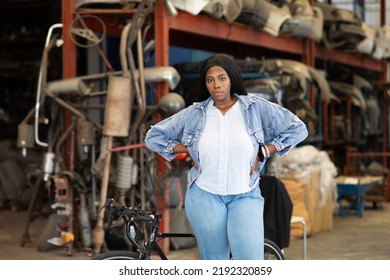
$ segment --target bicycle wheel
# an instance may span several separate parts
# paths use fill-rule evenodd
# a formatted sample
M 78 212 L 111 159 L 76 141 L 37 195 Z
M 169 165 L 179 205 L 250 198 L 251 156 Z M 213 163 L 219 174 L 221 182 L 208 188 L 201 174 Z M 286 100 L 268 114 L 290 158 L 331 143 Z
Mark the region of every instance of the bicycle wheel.
M 283 253 L 279 247 L 272 241 L 268 239 L 265 239 L 264 242 L 264 260 L 285 260 L 284 254 Z
M 126 251 L 109 251 L 97 255 L 91 258 L 91 260 L 138 260 L 139 258 L 139 253 L 132 252 Z

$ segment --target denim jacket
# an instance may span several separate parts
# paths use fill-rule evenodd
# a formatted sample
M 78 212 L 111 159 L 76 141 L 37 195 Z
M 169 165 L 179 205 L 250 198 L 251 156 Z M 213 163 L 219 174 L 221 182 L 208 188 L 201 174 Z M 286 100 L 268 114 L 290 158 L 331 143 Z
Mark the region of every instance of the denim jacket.
M 260 97 L 253 95 L 246 95 L 248 96 L 234 94 L 240 103 L 240 108 L 244 116 L 248 131 L 254 147 L 254 152 L 251 161 L 251 166 L 254 166 L 259 145 L 272 144 L 276 147 L 277 152 L 279 156 L 284 156 L 288 151 L 307 137 L 308 133 L 306 126 L 298 117 L 284 107 Z M 158 153 L 164 158 L 169 161 L 175 158 L 177 154 L 173 153 L 173 148 L 180 143 L 187 147 L 190 155 L 192 159 L 199 169 L 191 168 L 188 177 L 187 188 L 193 183 L 202 171 L 202 166 L 199 161 L 198 146 L 201 135 L 205 126 L 205 109 L 211 100 L 211 97 L 206 100 L 192 105 L 167 118 L 152 126 L 148 131 L 145 140 L 146 147 Z M 256 171 L 252 174 L 250 179 L 251 187 L 258 186 L 260 172 L 264 166 L 264 162 L 260 162 Z

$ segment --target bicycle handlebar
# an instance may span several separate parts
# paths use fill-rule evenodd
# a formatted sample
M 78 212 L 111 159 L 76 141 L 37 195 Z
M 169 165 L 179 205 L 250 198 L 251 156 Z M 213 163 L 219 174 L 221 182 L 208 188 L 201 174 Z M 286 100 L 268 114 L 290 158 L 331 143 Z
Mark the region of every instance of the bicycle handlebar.
M 134 216 L 133 219 L 134 222 L 144 222 L 149 223 L 153 221 L 155 217 L 154 216 L 154 215 L 145 216 L 137 215 L 139 216 Z
M 131 207 L 121 206 L 116 203 L 114 199 L 108 199 L 105 204 L 103 208 L 107 208 L 108 212 L 107 222 L 110 228 L 111 227 L 114 215 L 118 214 L 120 219 L 121 217 L 126 222 L 130 221 L 134 222 L 151 223 L 155 218 L 160 219 L 161 215 L 156 213 L 156 211 L 152 210 L 142 210 L 138 207 Z

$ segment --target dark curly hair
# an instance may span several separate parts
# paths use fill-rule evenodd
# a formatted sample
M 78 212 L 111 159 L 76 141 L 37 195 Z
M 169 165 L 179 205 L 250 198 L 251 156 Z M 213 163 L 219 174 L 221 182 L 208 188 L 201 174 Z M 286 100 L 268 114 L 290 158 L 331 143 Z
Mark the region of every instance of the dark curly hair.
M 210 95 L 205 82 L 206 78 L 206 73 L 210 67 L 215 66 L 219 66 L 223 68 L 227 73 L 231 81 L 231 90 L 230 94 L 235 93 L 239 95 L 247 95 L 247 92 L 244 86 L 243 81 L 241 76 L 241 72 L 238 66 L 232 57 L 226 54 L 218 53 L 213 55 L 207 59 L 202 63 L 200 67 L 199 84 L 199 92 L 197 97 L 197 101 L 203 101 L 210 97 Z

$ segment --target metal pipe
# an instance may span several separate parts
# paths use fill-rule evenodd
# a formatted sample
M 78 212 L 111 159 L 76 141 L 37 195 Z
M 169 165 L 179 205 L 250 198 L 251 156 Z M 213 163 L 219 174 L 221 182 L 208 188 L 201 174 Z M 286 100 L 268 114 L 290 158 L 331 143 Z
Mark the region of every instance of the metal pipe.
M 91 210 L 91 214 L 94 218 L 95 217 L 97 213 L 96 204 L 96 196 L 97 182 L 96 177 L 93 173 L 92 175 L 91 181 L 92 187 L 91 200 L 91 204 L 90 206 Z M 95 150 L 95 145 L 92 145 L 91 148 L 91 165 L 92 167 L 94 163 L 95 164 L 96 157 L 95 154 L 96 148 Z
M 82 113 L 74 108 L 74 107 L 70 105 L 60 98 L 54 95 L 50 91 L 46 90 L 46 95 L 52 98 L 56 103 L 70 111 L 74 114 L 85 120 L 86 120 L 86 116 Z
M 47 84 L 47 88 L 50 92 L 55 93 L 65 93 L 72 92 L 70 93 L 76 92 L 84 96 L 90 94 L 92 90 L 92 88 L 87 85 L 80 77 L 74 77 L 76 78 L 71 78 L 54 81 Z
M 55 154 L 57 159 L 61 159 L 60 165 L 61 164 L 63 165 L 64 163 L 62 158 L 61 147 L 64 147 L 64 144 L 67 138 L 75 128 L 75 120 L 73 120 L 70 124 L 69 126 L 61 136 L 57 143 L 55 147 Z M 64 166 L 60 167 L 63 168 L 63 167 Z M 73 153 L 72 151 L 71 153 Z
M 103 207 L 106 201 L 107 197 L 109 178 L 109 174 L 111 158 L 111 153 L 107 153 L 105 159 L 104 170 L 101 187 L 100 198 L 99 209 L 102 209 L 98 214 L 96 225 L 93 231 L 93 246 L 94 244 L 93 252 L 95 255 L 99 253 L 104 243 L 104 229 L 103 229 L 105 209 Z M 107 136 L 107 148 L 108 150 L 112 148 L 113 140 L 113 136 Z
M 179 83 L 181 78 L 179 74 L 175 68 L 171 66 L 156 66 L 154 67 L 150 67 L 144 68 L 144 75 L 146 83 L 161 82 L 166 81 L 168 84 L 170 89 L 175 89 Z M 106 79 L 111 76 L 130 76 L 128 72 L 126 75 L 124 75 L 123 71 L 117 71 L 113 72 L 107 72 L 81 76 L 76 77 L 86 83 L 90 81 L 94 81 L 99 80 Z M 135 68 L 133 74 L 137 80 L 139 76 L 139 71 Z M 54 81 L 50 82 L 46 82 L 49 88 L 51 83 L 55 83 L 58 81 Z M 86 94 L 86 96 L 93 96 L 94 93 L 91 92 L 90 94 Z M 74 78 L 63 79 L 64 81 L 69 80 Z
M 140 123 L 141 123 L 145 113 L 146 109 L 145 99 L 143 90 L 145 90 L 144 85 L 143 59 L 140 56 L 140 52 L 142 56 L 142 48 L 143 47 L 139 48 L 139 44 L 137 44 L 138 50 L 139 76 L 137 80 L 133 74 L 132 76 L 133 84 L 135 88 L 136 98 L 137 98 L 138 108 L 136 116 L 134 122 L 131 126 L 128 141 L 128 143 L 132 143 L 134 141 L 134 137 L 136 137 L 136 131 L 139 127 Z M 132 74 L 135 68 L 134 57 L 129 53 L 129 63 Z M 138 41 L 141 41 L 141 34 L 138 30 Z
M 48 56 L 48 53 L 52 46 L 51 43 L 51 37 L 54 29 L 63 27 L 63 23 L 59 23 L 55 24 L 50 27 L 46 38 L 45 45 L 41 62 L 39 74 L 38 79 L 37 91 L 35 109 L 35 142 L 39 145 L 44 147 L 48 147 L 48 143 L 43 142 L 39 140 L 38 131 L 38 125 L 39 113 L 41 101 L 41 96 L 42 84 L 45 79 L 45 83 L 46 81 L 46 68 Z
M 129 32 L 131 28 L 131 23 L 128 23 L 123 29 L 121 34 L 120 47 L 119 49 L 120 53 L 120 61 L 122 69 L 122 75 L 125 76 L 129 75 L 129 69 L 128 64 L 126 58 L 127 41 Z

